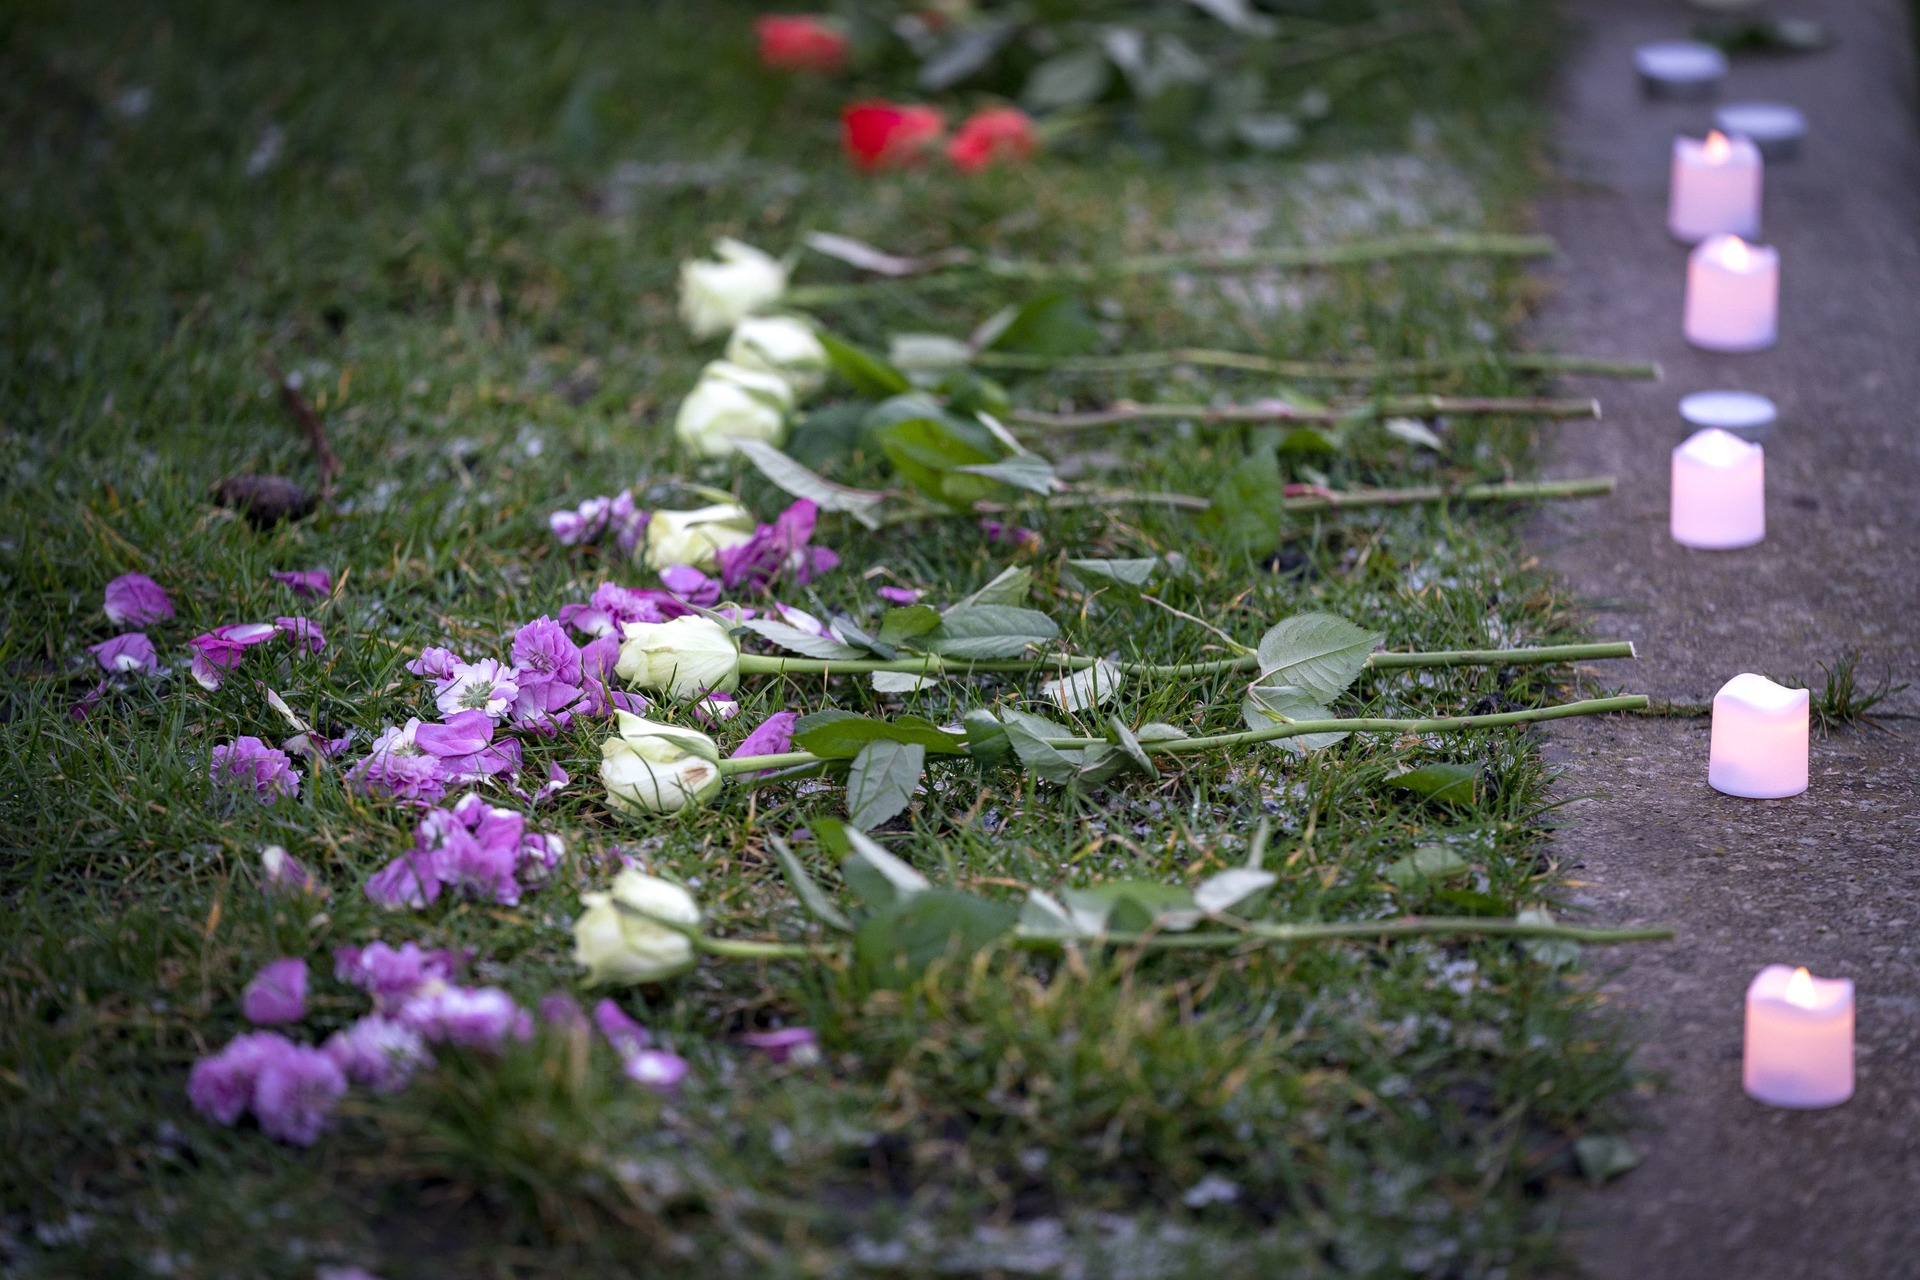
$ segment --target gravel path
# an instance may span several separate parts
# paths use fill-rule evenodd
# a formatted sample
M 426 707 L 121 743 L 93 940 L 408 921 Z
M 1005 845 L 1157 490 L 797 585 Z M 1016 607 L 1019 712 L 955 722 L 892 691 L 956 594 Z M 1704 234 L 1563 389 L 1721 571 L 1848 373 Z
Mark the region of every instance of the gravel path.
M 1685 251 L 1664 234 L 1668 144 L 1675 132 L 1704 133 L 1711 107 L 1641 101 L 1630 65 L 1635 44 L 1684 35 L 1693 12 L 1670 0 L 1577 0 L 1580 37 L 1563 85 L 1561 187 L 1541 213 L 1564 249 L 1539 334 L 1542 345 L 1662 360 L 1664 384 L 1594 386 L 1608 408 L 1604 423 L 1556 427 L 1550 474 L 1618 473 L 1618 495 L 1541 513 L 1535 545 L 1595 613 L 1597 633 L 1635 639 L 1644 656 L 1625 679 L 1634 691 L 1701 704 L 1730 676 L 1749 670 L 1821 683 L 1820 666 L 1850 647 L 1865 652 L 1864 672 L 1915 684 L 1888 705 L 1902 717 L 1814 743 L 1811 790 L 1789 801 L 1738 801 L 1706 787 L 1706 719 L 1571 721 L 1553 731 L 1566 794 L 1595 797 L 1569 805 L 1558 849 L 1596 920 L 1674 923 L 1679 942 L 1607 956 L 1610 996 L 1643 1040 L 1638 1062 L 1650 1074 L 1638 1171 L 1573 1203 L 1575 1252 L 1592 1277 L 1769 1279 L 1920 1277 L 1920 787 L 1920 580 L 1920 134 L 1907 6 L 1892 0 L 1833 0 L 1807 8 L 1836 27 L 1837 46 L 1809 57 L 1738 59 L 1721 100 L 1770 99 L 1795 103 L 1812 121 L 1803 155 L 1768 172 L 1764 238 L 1782 252 L 1781 342 L 1773 352 L 1738 357 L 1692 352 L 1679 336 Z M 1859 992 L 1857 1097 L 1837 1110 L 1792 1114 L 1752 1104 L 1740 1091 L 1743 989 L 1758 969 L 1778 961 L 1855 979 Z M 1764 391 L 1781 405 L 1781 423 L 1767 446 L 1769 538 L 1753 550 L 1713 553 L 1678 548 L 1666 536 L 1668 450 L 1686 434 L 1675 407 L 1681 394 L 1715 386 Z

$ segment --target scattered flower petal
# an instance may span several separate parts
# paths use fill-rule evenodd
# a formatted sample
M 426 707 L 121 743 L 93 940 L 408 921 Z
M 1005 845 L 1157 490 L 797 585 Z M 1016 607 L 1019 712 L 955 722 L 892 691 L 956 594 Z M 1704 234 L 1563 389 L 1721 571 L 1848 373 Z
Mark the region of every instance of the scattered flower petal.
M 268 1059 L 261 1067 L 250 1104 L 263 1133 L 294 1145 L 308 1146 L 317 1140 L 333 1110 L 347 1089 L 347 1079 L 339 1066 L 323 1050 L 290 1044 L 287 1049 Z
M 258 1025 L 276 1025 L 299 1022 L 305 1018 L 305 1003 L 308 974 L 306 960 L 289 956 L 267 964 L 246 987 L 242 997 L 242 1011 L 249 1020 Z
M 331 594 L 333 581 L 330 572 L 323 568 L 300 571 L 272 571 L 270 575 L 273 579 L 287 586 L 295 596 L 311 599 L 323 599 Z
M 742 1042 L 749 1047 L 763 1051 L 775 1063 L 791 1062 L 797 1065 L 807 1065 L 819 1060 L 818 1038 L 816 1032 L 807 1027 L 790 1027 L 771 1031 L 750 1033 L 742 1036 Z
M 314 892 L 317 886 L 312 874 L 280 845 L 269 845 L 261 850 L 262 891 L 271 895 L 297 896 Z
M 763 14 L 753 20 L 762 65 L 775 70 L 829 73 L 845 68 L 850 50 L 850 39 L 840 28 L 817 14 Z
M 623 1072 L 631 1080 L 657 1092 L 670 1092 L 676 1089 L 690 1070 L 689 1064 L 680 1055 L 664 1050 L 647 1049 L 628 1055 L 623 1061 Z
M 882 599 L 897 606 L 909 606 L 918 602 L 924 593 L 921 589 L 888 586 L 880 586 L 875 593 Z
M 216 746 L 212 753 L 211 777 L 217 786 L 246 783 L 251 785 L 258 800 L 264 804 L 271 804 L 281 796 L 298 796 L 300 780 L 286 754 L 255 737 L 243 736 L 231 743 Z
M 434 1065 L 434 1059 L 421 1033 L 401 1022 L 375 1012 L 361 1018 L 348 1028 L 336 1033 L 325 1042 L 323 1049 L 351 1082 L 371 1088 L 377 1093 L 390 1094 L 403 1090 L 416 1071 Z
M 109 673 L 130 673 L 153 674 L 158 670 L 157 652 L 149 638 L 141 632 L 130 632 L 88 647 L 102 668 Z
M 106 585 L 104 603 L 104 612 L 109 621 L 117 625 L 142 626 L 172 618 L 175 610 L 166 592 L 151 578 L 143 574 L 131 573 L 116 578 Z
M 308 653 L 319 653 L 325 648 L 326 642 L 318 625 L 310 620 L 300 616 L 284 616 L 276 618 L 275 627 L 277 631 L 288 636 L 297 648 L 304 646 Z

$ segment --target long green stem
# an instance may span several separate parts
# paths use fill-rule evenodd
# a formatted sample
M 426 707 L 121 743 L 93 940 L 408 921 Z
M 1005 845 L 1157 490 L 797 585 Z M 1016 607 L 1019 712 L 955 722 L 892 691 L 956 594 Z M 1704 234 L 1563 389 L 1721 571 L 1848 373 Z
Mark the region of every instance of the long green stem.
M 1324 490 L 1284 497 L 1277 504 L 1282 511 L 1305 513 L 1454 501 L 1485 502 L 1554 500 L 1606 495 L 1615 491 L 1615 477 L 1603 476 L 1557 481 L 1484 483 L 1456 487 L 1428 486 L 1398 489 Z M 1075 490 L 1030 503 L 979 501 L 962 510 L 930 506 L 889 513 L 881 522 L 883 527 L 968 515 L 998 515 L 1033 510 L 1054 510 L 1127 505 L 1162 505 L 1184 510 L 1205 511 L 1212 505 L 1207 498 L 1189 494 L 1127 490 Z
M 1014 424 L 1049 431 L 1069 431 L 1153 421 L 1187 421 L 1205 424 L 1270 423 L 1335 424 L 1396 416 L 1471 415 L 1476 416 L 1505 415 L 1561 419 L 1602 417 L 1597 399 L 1471 398 L 1417 395 L 1317 408 L 1281 403 L 1212 406 L 1188 404 L 1119 402 L 1105 409 L 1080 413 L 1056 414 L 1024 410 L 1011 410 L 1006 419 Z
M 993 279 L 1034 283 L 1088 283 L 1135 276 L 1184 272 L 1207 273 L 1270 269 L 1308 270 L 1443 257 L 1526 258 L 1550 257 L 1558 250 L 1552 238 L 1543 236 L 1487 234 L 1444 234 L 1390 237 L 1322 247 L 1286 246 L 1231 253 L 1204 252 L 1138 256 L 1091 263 L 1062 263 L 1028 260 L 988 259 L 910 278 L 792 288 L 782 300 L 793 307 L 827 306 L 864 300 L 878 293 L 918 292 L 965 289 Z
M 1287 722 L 1263 729 L 1202 737 L 1152 741 L 1139 744 L 1147 754 L 1190 754 L 1217 749 L 1260 744 L 1295 737 L 1327 733 L 1382 732 L 1412 734 L 1446 733 L 1506 727 L 1581 716 L 1644 710 L 1649 701 L 1643 695 L 1622 695 L 1507 713 L 1419 719 L 1353 718 Z M 723 776 L 819 762 L 823 757 L 804 751 L 772 755 L 729 758 L 718 763 Z M 1048 746 L 1063 750 L 1109 745 L 1104 738 L 1060 738 L 1045 740 Z
M 1010 944 L 1021 950 L 1054 951 L 1066 944 L 1138 948 L 1170 951 L 1233 950 L 1255 942 L 1274 945 L 1350 940 L 1385 940 L 1440 936 L 1479 936 L 1558 940 L 1590 944 L 1611 944 L 1672 939 L 1675 931 L 1665 926 L 1601 928 L 1484 917 L 1408 917 L 1381 920 L 1289 923 L 1247 922 L 1227 931 L 1173 933 L 1162 931 L 1108 933 L 1086 938 L 1011 937 Z M 807 944 L 713 938 L 695 933 L 689 935 L 702 953 L 732 959 L 839 959 L 845 954 L 834 948 Z
M 1070 672 L 1088 669 L 1101 660 L 1085 655 L 1054 654 L 1031 659 L 972 660 L 923 655 L 893 660 L 869 659 L 836 660 L 742 653 L 738 670 L 744 675 L 847 675 L 885 672 L 924 675 L 990 673 Z M 1370 654 L 1368 669 L 1397 669 L 1524 665 L 1637 657 L 1630 641 L 1491 650 L 1465 650 Z M 1247 654 L 1234 658 L 1195 663 L 1162 664 L 1123 661 L 1111 663 L 1125 674 L 1146 678 L 1177 678 L 1259 670 L 1258 654 Z
M 1092 375 L 1149 371 L 1184 365 L 1218 368 L 1303 380 L 1359 381 L 1426 376 L 1464 370 L 1491 369 L 1529 373 L 1575 374 L 1659 381 L 1662 367 L 1654 361 L 1622 361 L 1598 357 L 1550 353 L 1486 352 L 1429 358 L 1360 362 L 1332 362 L 1276 359 L 1248 353 L 1200 348 L 1180 348 L 1105 356 L 1060 357 L 1019 353 L 981 352 L 972 358 L 978 367 Z

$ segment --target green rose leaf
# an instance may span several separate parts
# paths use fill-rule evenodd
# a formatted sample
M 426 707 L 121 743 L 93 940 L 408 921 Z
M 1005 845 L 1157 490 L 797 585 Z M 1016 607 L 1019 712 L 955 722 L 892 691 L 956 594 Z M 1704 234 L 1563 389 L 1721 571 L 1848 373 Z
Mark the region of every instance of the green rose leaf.
M 752 619 L 740 625 L 778 647 L 809 657 L 824 660 L 845 660 L 862 659 L 869 656 L 865 650 L 782 623 L 768 619 Z
M 948 733 L 924 718 L 908 715 L 885 721 L 835 709 L 812 712 L 796 722 L 793 744 L 797 748 L 828 759 L 853 759 L 872 742 L 885 741 L 917 745 L 937 754 L 962 754 L 967 740 L 960 735 Z
M 1318 702 L 1328 706 L 1355 681 L 1382 637 L 1333 614 L 1308 613 L 1281 620 L 1262 637 L 1257 650 L 1263 684 L 1295 686 L 1315 696 Z
M 1058 626 L 1050 617 L 1037 611 L 1012 605 L 956 605 L 943 616 L 939 627 L 925 635 L 920 644 L 929 652 L 950 657 L 977 659 L 1010 658 L 1020 656 L 1030 647 L 1042 645 L 1058 636 Z
M 1131 559 L 1069 559 L 1067 563 L 1077 573 L 1085 577 L 1102 578 L 1127 587 L 1142 588 L 1148 584 L 1160 562 L 1156 557 Z
M 1007 905 L 951 890 L 925 890 L 874 913 L 863 923 L 855 937 L 854 956 L 859 971 L 871 987 L 900 990 L 919 978 L 933 962 L 943 957 L 966 958 L 1008 935 L 1018 919 L 1018 911 Z
M 919 743 L 878 740 L 869 743 L 855 756 L 849 770 L 846 787 L 849 822 L 853 828 L 865 830 L 879 826 L 908 808 L 925 766 L 926 748 Z
M 834 822 L 839 835 L 850 851 L 842 865 L 842 878 L 869 904 L 878 908 L 893 905 L 932 889 L 931 882 L 923 875 L 856 828 L 842 826 L 835 820 L 827 820 Z
M 1294 685 L 1261 683 L 1250 687 L 1242 704 L 1243 721 L 1253 730 L 1269 729 L 1279 724 L 1336 719 L 1333 713 L 1310 693 Z M 1298 735 L 1274 740 L 1274 745 L 1299 755 L 1337 743 L 1350 735 L 1342 731 Z
M 876 356 L 825 331 L 818 331 L 817 336 L 825 349 L 833 371 L 859 394 L 871 396 L 895 396 L 909 391 L 912 385 L 905 376 Z
M 805 868 L 783 838 L 770 834 L 768 840 L 783 873 L 803 905 L 814 917 L 830 927 L 845 932 L 852 932 L 853 925 Z
M 941 624 L 941 614 L 930 605 L 916 604 L 908 606 L 888 609 L 883 616 L 878 638 L 884 644 L 897 645 L 925 634 Z
M 1025 303 L 992 336 L 986 345 L 994 350 L 1054 357 L 1068 357 L 1084 354 L 1098 344 L 1100 334 L 1078 299 L 1067 295 L 1047 294 Z
M 1383 877 L 1398 890 L 1407 891 L 1463 875 L 1471 871 L 1471 864 L 1452 850 L 1442 846 L 1422 846 L 1406 857 L 1397 860 L 1384 869 Z
M 873 510 L 887 498 L 885 493 L 848 487 L 827 480 L 767 442 L 737 437 L 733 442 L 734 448 L 745 457 L 773 484 L 791 496 L 812 500 L 821 510 L 844 512 L 871 530 L 879 528 L 879 519 Z
M 1411 792 L 1429 801 L 1449 805 L 1469 805 L 1473 803 L 1480 767 L 1476 765 L 1452 764 L 1431 764 L 1399 775 L 1388 780 L 1394 787 Z

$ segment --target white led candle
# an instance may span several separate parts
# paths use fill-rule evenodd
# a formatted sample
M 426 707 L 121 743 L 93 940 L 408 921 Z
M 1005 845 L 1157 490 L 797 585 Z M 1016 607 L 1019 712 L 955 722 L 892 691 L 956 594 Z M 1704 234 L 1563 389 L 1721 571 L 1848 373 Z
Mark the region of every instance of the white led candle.
M 1854 985 L 1849 979 L 1816 979 L 1805 969 L 1771 964 L 1751 982 L 1746 995 L 1743 1084 L 1746 1094 L 1763 1103 L 1786 1108 L 1817 1108 L 1835 1106 L 1851 1098 L 1854 1090 Z
M 1747 138 L 1731 138 L 1715 129 L 1703 141 L 1682 136 L 1673 139 L 1668 227 L 1674 239 L 1693 244 L 1711 235 L 1723 233 L 1749 237 L 1759 234 L 1763 167 L 1759 148 Z
M 1724 685 L 1713 699 L 1710 741 L 1709 785 L 1720 792 L 1745 798 L 1774 799 L 1795 796 L 1807 790 L 1809 777 L 1809 691 L 1783 687 L 1759 675 L 1743 672 Z
M 1775 343 L 1778 299 L 1778 255 L 1772 247 L 1750 245 L 1737 236 L 1721 234 L 1709 237 L 1696 247 L 1689 258 L 1683 330 L 1687 341 L 1698 348 L 1723 352 L 1742 352 L 1766 349 Z
M 1764 476 L 1764 449 L 1717 427 L 1697 431 L 1671 452 L 1670 534 L 1677 544 L 1703 549 L 1724 550 L 1756 545 L 1765 535 Z

